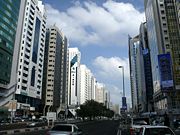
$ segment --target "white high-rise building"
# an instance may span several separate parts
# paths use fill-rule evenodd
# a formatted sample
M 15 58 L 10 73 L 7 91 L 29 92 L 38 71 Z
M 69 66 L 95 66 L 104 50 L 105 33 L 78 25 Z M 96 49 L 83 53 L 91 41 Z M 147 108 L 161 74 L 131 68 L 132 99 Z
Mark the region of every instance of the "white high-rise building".
M 95 80 L 96 80 L 90 70 L 90 69 L 87 68 L 86 65 L 81 65 L 80 68 L 80 104 L 82 104 L 86 102 L 87 100 L 91 100 L 91 99 L 95 100 Z
M 100 102 L 98 103 L 103 103 L 104 104 L 105 99 L 104 94 L 105 96 L 104 92 L 105 94 L 105 89 L 103 84 L 99 83 L 97 83 L 96 90 L 95 94 L 96 92 L 95 96 L 95 101 Z
M 17 78 L 18 80 L 16 93 L 15 97 L 18 102 L 18 109 L 33 110 L 37 109 L 40 103 L 42 91 L 42 80 L 43 70 L 44 48 L 45 44 L 46 24 L 46 14 L 44 6 L 41 1 L 35 0 L 26 0 L 26 5 L 24 11 L 24 19 L 22 29 L 19 58 L 18 70 L 18 74 Z
M 87 65 L 80 65 L 80 104 L 86 103 L 85 102 L 87 99 L 88 101 L 88 79 L 89 69 L 85 66 Z
M 79 92 L 80 87 L 79 89 L 80 85 L 79 87 L 80 83 L 79 85 L 80 79 L 80 64 L 81 54 L 79 50 L 77 49 L 79 48 L 70 48 L 68 49 L 69 57 L 69 79 L 68 83 L 69 81 L 68 90 L 68 106 L 74 106 L 79 105 L 80 99 L 79 100 L 80 94 L 79 96 L 80 90 Z
M 95 100 L 96 94 L 95 96 L 96 92 L 96 88 L 97 82 L 95 77 L 93 76 L 92 75 L 91 82 L 91 99 L 94 100 Z

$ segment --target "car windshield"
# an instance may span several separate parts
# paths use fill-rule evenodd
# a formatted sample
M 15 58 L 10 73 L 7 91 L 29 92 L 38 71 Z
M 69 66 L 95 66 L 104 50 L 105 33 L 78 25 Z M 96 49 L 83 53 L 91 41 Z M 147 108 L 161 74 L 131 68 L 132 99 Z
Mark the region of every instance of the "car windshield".
M 174 135 L 170 129 L 166 128 L 147 128 L 145 131 L 145 135 Z
M 72 127 L 68 125 L 57 125 L 53 127 L 52 130 L 53 131 L 70 131 L 71 132 L 72 131 Z

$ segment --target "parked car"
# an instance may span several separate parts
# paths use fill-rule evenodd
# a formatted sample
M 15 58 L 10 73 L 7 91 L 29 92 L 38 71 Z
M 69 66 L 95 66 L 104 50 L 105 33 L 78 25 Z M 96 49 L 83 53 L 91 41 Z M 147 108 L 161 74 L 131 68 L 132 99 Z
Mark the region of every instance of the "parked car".
M 59 124 L 55 125 L 50 131 L 48 131 L 46 135 L 82 135 L 82 130 L 78 128 L 75 124 Z
M 145 125 L 141 127 L 139 135 L 175 135 L 175 134 L 169 127 L 165 126 L 155 126 Z

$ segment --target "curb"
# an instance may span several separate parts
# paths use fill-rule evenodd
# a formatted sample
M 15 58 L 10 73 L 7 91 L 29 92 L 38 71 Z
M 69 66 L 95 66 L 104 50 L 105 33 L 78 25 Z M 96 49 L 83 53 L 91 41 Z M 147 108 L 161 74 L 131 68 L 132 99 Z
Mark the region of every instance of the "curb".
M 49 125 L 49 127 L 47 126 L 42 126 L 44 127 L 40 127 L 28 128 L 20 129 L 8 130 L 0 131 L 0 135 L 8 135 L 20 133 L 27 132 L 36 131 L 41 130 L 45 130 L 51 128 Z

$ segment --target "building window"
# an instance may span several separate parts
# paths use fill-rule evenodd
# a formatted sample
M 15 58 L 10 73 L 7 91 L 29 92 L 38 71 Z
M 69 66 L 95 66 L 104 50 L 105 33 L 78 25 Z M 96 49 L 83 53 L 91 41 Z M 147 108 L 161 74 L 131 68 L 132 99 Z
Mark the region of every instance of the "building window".
M 33 66 L 31 74 L 31 86 L 34 86 L 35 84 L 35 66 Z
M 26 87 L 22 86 L 22 90 L 26 90 Z
M 37 17 L 36 19 L 35 33 L 34 38 L 33 48 L 32 57 L 32 61 L 35 63 L 37 63 L 38 47 L 39 41 L 39 36 L 41 23 L 39 19 Z

